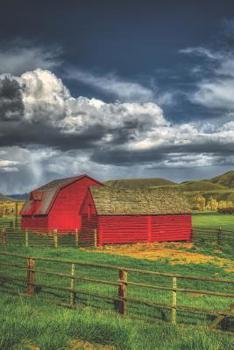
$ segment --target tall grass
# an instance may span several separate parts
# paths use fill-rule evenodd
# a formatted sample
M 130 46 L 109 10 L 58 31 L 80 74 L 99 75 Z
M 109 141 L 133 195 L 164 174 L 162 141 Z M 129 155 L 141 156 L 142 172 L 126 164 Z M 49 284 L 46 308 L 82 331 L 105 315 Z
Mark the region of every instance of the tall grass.
M 78 306 L 76 310 L 66 309 L 55 304 L 57 296 L 53 294 L 47 294 L 43 297 L 38 294 L 31 298 L 17 297 L 1 293 L 0 308 L 5 311 L 0 314 L 0 349 L 9 350 L 29 349 L 29 346 L 38 346 L 41 350 L 68 349 L 72 340 L 77 339 L 85 340 L 91 343 L 108 344 L 118 349 L 135 350 L 147 349 L 172 350 L 193 350 L 234 349 L 234 342 L 232 336 L 213 333 L 204 327 L 193 327 L 173 326 L 168 323 L 158 321 L 156 313 L 152 316 L 156 317 L 150 322 L 145 322 L 134 318 L 122 317 L 111 307 L 106 304 L 92 298 L 83 300 L 78 295 Z M 25 248 L 17 253 L 33 256 L 39 256 L 72 259 L 87 262 L 118 265 L 164 272 L 171 272 L 185 274 L 231 278 L 230 274 L 221 267 L 210 265 L 171 265 L 163 261 L 156 261 L 138 260 L 126 257 L 114 256 L 102 253 L 97 253 L 94 249 L 90 252 L 78 249 L 65 249 Z M 227 307 L 219 297 L 207 298 L 193 297 L 189 298 L 181 295 L 177 301 L 192 306 L 200 306 L 217 309 Z M 96 278 L 117 279 L 117 275 L 105 271 L 104 276 L 102 270 L 96 268 L 87 270 L 80 269 L 79 274 L 84 273 Z M 139 289 L 134 291 L 140 297 L 153 298 L 159 301 L 165 300 L 166 294 L 155 291 L 147 292 Z M 117 288 L 112 289 L 88 284 L 86 288 L 91 291 L 114 293 L 117 297 Z M 45 282 L 63 286 L 65 282 L 60 278 L 56 280 L 50 277 Z M 153 283 L 152 278 L 147 276 L 144 280 L 145 283 Z M 55 270 L 62 272 L 62 265 L 57 264 Z M 69 294 L 63 293 L 64 301 L 68 301 Z M 144 308 L 139 311 L 146 314 L 150 311 Z M 84 289 L 85 285 L 81 283 L 80 287 Z M 209 288 L 205 284 L 202 288 Z M 132 310 L 128 307 L 128 313 Z M 51 268 L 51 264 L 46 265 Z M 140 276 L 135 276 L 136 280 Z M 38 283 L 43 280 L 38 279 Z M 95 310 L 92 306 L 97 306 Z
M 231 350 L 234 346 L 234 337 L 220 334 L 212 333 L 205 329 L 183 328 L 155 322 L 150 324 L 142 321 L 131 320 L 127 318 L 122 318 L 117 315 L 114 318 L 112 314 L 105 312 L 96 312 L 87 307 L 76 310 L 69 310 L 42 303 L 38 300 L 30 299 L 22 299 L 6 296 L 2 296 L 0 301 L 1 309 L 4 307 L 4 311 L 0 315 L 0 346 L 1 350 L 20 350 L 34 348 L 38 347 L 42 350 L 54 350 L 71 349 L 71 341 L 76 339 L 85 340 L 91 343 L 106 344 L 122 350 L 202 350 Z

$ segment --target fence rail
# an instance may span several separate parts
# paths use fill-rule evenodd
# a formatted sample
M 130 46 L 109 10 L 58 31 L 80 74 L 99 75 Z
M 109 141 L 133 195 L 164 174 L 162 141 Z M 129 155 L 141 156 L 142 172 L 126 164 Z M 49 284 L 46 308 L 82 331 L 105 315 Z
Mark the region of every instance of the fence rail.
M 61 247 L 72 247 L 77 248 L 81 246 L 97 246 L 97 233 L 95 229 L 91 232 L 82 232 L 77 229 L 66 231 L 59 231 L 55 229 L 50 231 L 44 227 L 40 227 L 36 230 L 23 230 L 20 225 L 19 219 L 16 224 L 14 220 L 2 220 L 0 223 L 0 245 L 3 246 L 6 250 L 9 245 L 31 247 L 52 247 L 56 248 Z
M 158 272 L 111 265 L 87 263 L 80 261 L 66 260 L 38 257 L 33 257 L 4 252 L 0 254 L 0 291 L 21 293 L 29 296 L 40 295 L 44 292 L 51 293 L 59 298 L 59 303 L 70 308 L 74 308 L 85 303 L 80 296 L 87 296 L 90 303 L 97 299 L 102 301 L 92 306 L 104 308 L 103 301 L 111 303 L 119 314 L 131 316 L 135 313 L 140 314 L 143 319 L 146 315 L 145 308 L 150 308 L 151 318 L 165 320 L 173 324 L 201 322 L 207 325 L 212 329 L 219 329 L 234 332 L 234 284 L 234 280 L 214 278 L 210 278 Z M 199 298 L 200 307 L 194 300 L 196 294 Z M 220 304 L 218 309 L 217 297 Z M 192 302 L 193 307 L 189 306 Z
M 221 246 L 227 244 L 234 244 L 234 231 L 229 230 L 225 229 L 220 226 L 220 227 L 215 228 L 203 227 L 193 227 L 192 232 L 192 241 L 197 242 L 208 242 L 215 243 L 219 246 Z
M 33 247 L 42 246 L 58 248 L 59 247 L 77 247 L 86 245 L 87 246 L 96 246 L 98 240 L 97 235 L 97 231 L 93 229 L 93 232 L 83 232 L 76 229 L 69 232 L 55 230 L 48 232 L 47 228 L 39 227 L 38 231 L 32 230 L 22 230 L 20 226 L 20 221 L 18 218 L 17 221 L 11 220 L 0 221 L 0 245 L 4 246 L 6 250 L 8 245 L 16 245 L 28 247 Z M 204 242 L 208 242 L 225 248 L 225 244 L 234 244 L 234 232 L 221 227 L 214 228 L 206 227 L 198 227 L 194 226 L 192 230 L 192 241 L 196 243 Z

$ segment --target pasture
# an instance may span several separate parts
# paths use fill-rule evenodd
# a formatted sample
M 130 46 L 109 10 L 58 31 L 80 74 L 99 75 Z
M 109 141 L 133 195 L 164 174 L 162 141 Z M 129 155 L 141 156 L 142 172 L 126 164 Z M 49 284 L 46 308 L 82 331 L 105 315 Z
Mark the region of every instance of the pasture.
M 234 233 L 234 215 L 215 213 L 209 212 L 211 213 L 205 213 L 193 214 L 192 219 L 193 226 L 198 227 L 217 228 L 221 226 L 223 228 L 228 230 L 232 230 Z
M 70 279 L 51 275 L 36 274 L 36 282 L 39 286 L 38 292 L 30 298 L 24 295 L 26 286 L 19 281 L 16 284 L 2 281 L 1 288 L 0 308 L 5 311 L 0 314 L 0 348 L 4 350 L 34 349 L 74 349 L 84 349 L 88 350 L 97 349 L 110 350 L 114 349 L 135 350 L 148 349 L 169 350 L 230 350 L 234 348 L 234 337 L 228 334 L 211 331 L 205 326 L 206 320 L 201 315 L 198 319 L 186 314 L 178 314 L 178 326 L 165 321 L 170 320 L 170 312 L 163 313 L 165 320 L 161 321 L 158 316 L 162 316 L 161 310 L 149 308 L 145 305 L 127 303 L 127 312 L 125 316 L 119 315 L 113 303 L 96 297 L 89 297 L 81 292 L 86 292 L 117 297 L 118 293 L 118 285 L 104 285 L 90 281 L 77 280 L 76 288 L 78 290 L 77 309 L 70 309 L 57 304 L 68 303 L 70 296 L 68 290 L 60 291 L 59 288 L 70 287 Z M 110 246 L 102 248 L 54 248 L 38 247 L 30 248 L 9 246 L 7 252 L 30 256 L 59 259 L 68 259 L 93 264 L 107 264 L 124 267 L 173 274 L 196 276 L 207 278 L 234 279 L 233 266 L 233 254 L 232 249 L 226 250 L 207 242 L 202 244 L 180 243 L 167 243 L 147 245 Z M 231 300 L 217 296 L 177 293 L 178 304 L 190 307 L 207 308 L 211 310 L 226 310 L 230 304 Z M 142 298 L 159 303 L 171 302 L 171 292 L 129 286 L 128 291 L 128 297 Z M 196 214 L 193 219 L 197 226 L 216 227 L 221 222 L 231 229 L 233 216 L 225 215 Z M 78 275 L 92 279 L 98 279 L 117 282 L 118 278 L 117 272 L 94 267 L 90 268 L 79 266 L 76 271 Z M 191 281 L 178 281 L 180 287 L 208 290 L 223 293 L 233 293 L 232 287 L 221 284 L 212 287 L 205 282 Z M 142 276 L 129 273 L 129 280 L 133 282 L 148 284 L 156 283 L 165 286 L 171 285 L 171 278 L 167 279 L 159 277 Z M 67 266 L 48 262 L 39 261 L 36 268 L 43 270 L 49 269 L 60 274 L 70 273 Z M 1 274 L 6 272 L 13 277 L 25 278 L 25 270 L 1 266 Z M 12 260 L 9 256 L 5 261 L 1 255 L 0 261 L 19 265 L 24 262 L 19 259 Z M 40 285 L 47 284 L 58 286 L 57 290 L 40 290 Z M 20 296 L 13 295 L 20 291 Z M 187 327 L 179 323 L 187 323 Z

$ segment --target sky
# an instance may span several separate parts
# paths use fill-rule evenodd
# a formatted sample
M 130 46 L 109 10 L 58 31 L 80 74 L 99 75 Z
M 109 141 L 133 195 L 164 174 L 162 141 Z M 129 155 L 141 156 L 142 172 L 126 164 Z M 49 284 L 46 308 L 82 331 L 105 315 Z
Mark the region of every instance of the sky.
M 8 194 L 27 192 L 55 178 L 67 177 L 86 173 L 99 180 L 141 177 L 163 177 L 177 182 L 193 179 L 209 178 L 234 169 L 234 2 L 213 0 L 194 1 L 114 0 L 39 1 L 19 0 L 1 0 L 0 23 L 0 192 Z

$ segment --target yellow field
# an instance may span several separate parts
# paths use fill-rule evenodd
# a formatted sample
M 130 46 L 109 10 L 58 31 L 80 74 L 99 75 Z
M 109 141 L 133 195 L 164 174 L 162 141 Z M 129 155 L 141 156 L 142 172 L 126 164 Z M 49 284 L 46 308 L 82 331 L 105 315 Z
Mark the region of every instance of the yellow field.
M 98 248 L 98 251 L 111 254 L 123 256 L 127 256 L 138 259 L 143 259 L 156 261 L 157 260 L 163 260 L 167 259 L 169 264 L 207 264 L 207 263 L 222 267 L 227 271 L 234 272 L 234 262 L 230 259 L 226 258 L 222 258 L 206 254 L 189 251 L 193 247 L 193 243 L 135 243 L 137 244 L 105 246 Z
M 19 215 L 20 212 L 24 204 L 24 201 L 5 200 L 4 200 L 0 200 L 0 217 L 5 216 L 14 216 Z

